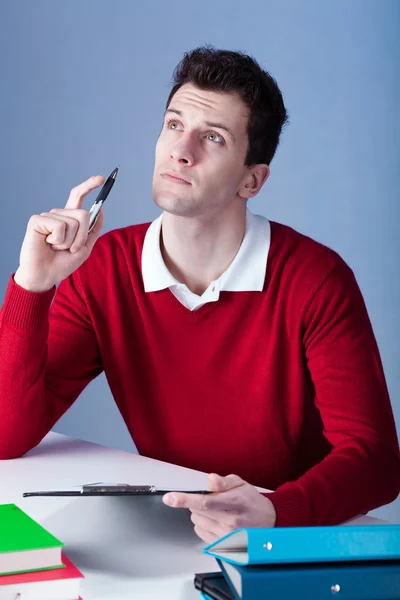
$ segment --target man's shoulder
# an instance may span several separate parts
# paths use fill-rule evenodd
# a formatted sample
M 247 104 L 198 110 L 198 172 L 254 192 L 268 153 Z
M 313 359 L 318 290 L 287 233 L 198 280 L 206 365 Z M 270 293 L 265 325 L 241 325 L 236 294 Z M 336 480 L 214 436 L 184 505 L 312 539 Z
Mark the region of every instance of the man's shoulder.
M 289 280 L 296 283 L 301 283 L 305 288 L 318 286 L 333 272 L 349 272 L 350 268 L 338 252 L 326 245 L 298 231 L 287 225 L 271 221 L 271 246 L 268 260 L 272 270 L 279 272 L 282 276 L 287 275 Z

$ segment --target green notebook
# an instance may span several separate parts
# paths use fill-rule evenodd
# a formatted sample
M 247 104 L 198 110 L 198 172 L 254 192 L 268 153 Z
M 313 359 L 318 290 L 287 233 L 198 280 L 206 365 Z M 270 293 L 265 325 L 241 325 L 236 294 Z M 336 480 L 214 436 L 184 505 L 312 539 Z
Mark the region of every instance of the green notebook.
M 56 538 L 23 511 L 14 504 L 2 504 L 0 508 L 0 575 L 10 574 L 58 568 L 63 568 L 61 550 L 64 544 Z

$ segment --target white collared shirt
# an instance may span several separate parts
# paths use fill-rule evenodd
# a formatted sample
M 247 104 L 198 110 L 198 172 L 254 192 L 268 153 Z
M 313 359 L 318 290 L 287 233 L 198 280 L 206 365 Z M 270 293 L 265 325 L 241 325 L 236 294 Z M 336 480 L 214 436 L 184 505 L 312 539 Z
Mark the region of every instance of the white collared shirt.
M 153 292 L 169 288 L 179 301 L 190 310 L 196 310 L 206 303 L 218 301 L 220 291 L 262 291 L 264 284 L 271 234 L 269 220 L 259 215 L 254 215 L 246 208 L 246 229 L 241 245 L 233 261 L 217 280 L 211 282 L 201 296 L 194 293 L 184 284 L 176 280 L 168 270 L 163 259 L 160 247 L 160 237 L 162 221 L 162 215 L 152 222 L 146 233 L 142 253 L 142 273 L 145 292 Z

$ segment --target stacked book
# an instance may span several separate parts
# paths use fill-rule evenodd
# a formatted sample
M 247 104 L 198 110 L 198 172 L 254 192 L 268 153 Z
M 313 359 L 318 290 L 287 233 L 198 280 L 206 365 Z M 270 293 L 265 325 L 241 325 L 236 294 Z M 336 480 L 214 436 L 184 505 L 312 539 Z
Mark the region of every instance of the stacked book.
M 64 544 L 14 504 L 2 504 L 0 508 L 0 600 L 54 600 L 81 600 L 79 594 L 80 583 L 83 575 L 62 551 Z
M 361 525 L 357 526 L 337 526 L 237 529 L 204 548 L 204 553 L 213 556 L 220 568 L 219 572 L 196 574 L 195 587 L 199 589 L 204 600 L 259 600 L 263 598 L 270 600 L 309 600 L 313 599 L 324 600 L 400 600 L 400 525 Z

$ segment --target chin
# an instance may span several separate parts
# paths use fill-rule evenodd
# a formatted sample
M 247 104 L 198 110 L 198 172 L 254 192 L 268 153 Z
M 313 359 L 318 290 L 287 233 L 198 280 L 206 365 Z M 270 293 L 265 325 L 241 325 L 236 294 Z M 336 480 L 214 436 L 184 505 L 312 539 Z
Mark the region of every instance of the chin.
M 168 213 L 179 216 L 196 216 L 200 215 L 199 206 L 191 200 L 173 195 L 165 194 L 153 194 L 153 201 L 160 209 Z

